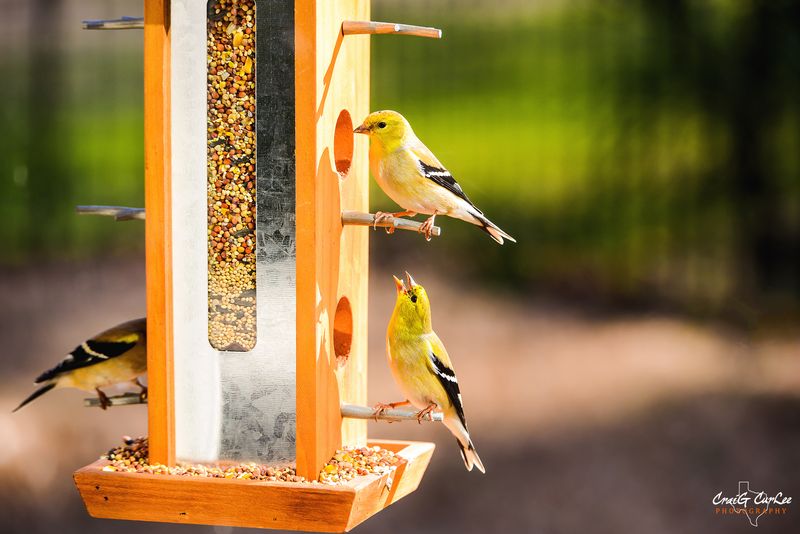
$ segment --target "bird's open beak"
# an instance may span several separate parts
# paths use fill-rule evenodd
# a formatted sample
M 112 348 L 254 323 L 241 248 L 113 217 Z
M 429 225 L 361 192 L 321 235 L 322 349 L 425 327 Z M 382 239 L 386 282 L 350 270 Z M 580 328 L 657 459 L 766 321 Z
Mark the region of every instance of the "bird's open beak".
M 368 134 L 370 131 L 369 127 L 368 127 L 364 124 L 361 125 L 354 129 L 354 133 Z
M 406 288 L 403 281 L 395 276 L 393 276 L 394 281 L 396 285 L 396 289 L 398 294 L 404 293 L 406 290 Z
M 417 287 L 417 285 L 411 275 L 406 271 L 405 273 L 406 283 L 409 289 L 411 289 Z

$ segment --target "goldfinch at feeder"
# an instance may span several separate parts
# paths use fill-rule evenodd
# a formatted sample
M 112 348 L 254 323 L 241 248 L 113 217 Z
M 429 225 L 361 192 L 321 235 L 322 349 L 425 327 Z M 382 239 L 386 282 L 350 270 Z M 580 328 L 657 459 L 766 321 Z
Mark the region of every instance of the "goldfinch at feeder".
M 397 300 L 387 331 L 388 362 L 394 378 L 407 400 L 402 402 L 376 405 L 376 415 L 388 408 L 409 404 L 420 410 L 417 415 L 418 421 L 435 409 L 443 411 L 444 423 L 457 439 L 467 469 L 471 471 L 473 466 L 485 474 L 485 470 L 472 442 L 467 427 L 459 385 L 448 354 L 443 344 L 432 328 L 430 303 L 425 289 L 414 282 L 410 274 L 406 273 L 406 283 L 395 277 Z
M 394 214 L 379 212 L 375 216 L 376 223 L 390 216 L 413 216 L 419 213 L 430 215 L 420 229 L 429 241 L 436 215 L 445 215 L 463 220 L 479 227 L 491 236 L 498 244 L 503 244 L 505 239 L 517 241 L 488 219 L 470 200 L 450 173 L 416 136 L 407 120 L 396 111 L 379 111 L 370 114 L 354 132 L 368 135 L 371 140 L 369 156 L 371 170 L 379 185 L 387 195 L 405 210 Z
M 146 319 L 142 318 L 120 324 L 89 339 L 76 348 L 56 366 L 44 372 L 35 380 L 35 384 L 44 384 L 23 401 L 14 411 L 18 410 L 35 399 L 53 389 L 68 387 L 97 393 L 103 410 L 110 406 L 110 400 L 100 388 L 131 381 L 140 387 L 142 399 L 146 396 L 147 388 L 138 381 L 138 377 L 147 371 L 146 334 Z

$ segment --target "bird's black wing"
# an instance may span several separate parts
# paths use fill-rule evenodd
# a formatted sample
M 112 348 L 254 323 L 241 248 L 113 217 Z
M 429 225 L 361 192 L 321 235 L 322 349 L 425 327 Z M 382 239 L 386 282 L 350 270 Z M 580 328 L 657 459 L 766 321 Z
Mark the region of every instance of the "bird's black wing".
M 137 341 L 107 341 L 89 340 L 74 349 L 69 355 L 53 368 L 41 374 L 34 382 L 39 383 L 53 378 L 60 374 L 96 364 L 124 354 L 136 345 Z
M 431 180 L 441 187 L 443 187 L 458 197 L 464 200 L 479 212 L 481 212 L 467 196 L 461 187 L 456 181 L 449 171 L 445 168 L 427 164 L 419 159 L 420 171 L 424 177 Z
M 448 367 L 431 351 L 429 355 L 432 369 L 447 394 L 448 398 L 455 408 L 461 422 L 466 430 L 467 427 L 463 407 L 460 391 L 457 379 L 453 370 Z

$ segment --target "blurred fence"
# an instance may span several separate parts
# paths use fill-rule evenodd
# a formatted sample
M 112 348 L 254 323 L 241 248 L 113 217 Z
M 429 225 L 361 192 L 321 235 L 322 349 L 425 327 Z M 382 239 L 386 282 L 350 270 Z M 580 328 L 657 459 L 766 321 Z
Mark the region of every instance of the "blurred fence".
M 5 216 L 0 235 L 4 245 L 0 264 L 14 264 L 40 258 L 65 257 L 69 258 L 142 249 L 143 227 L 139 224 L 110 224 L 109 220 L 75 216 L 75 204 L 114 204 L 143 205 L 143 68 L 141 31 L 89 32 L 81 30 L 81 19 L 110 17 L 142 12 L 142 3 L 122 0 L 2 0 L 3 15 L 0 19 L 0 43 L 5 51 L 0 56 L 0 68 L 4 74 L 0 89 L 0 121 L 3 125 L 0 142 L 0 208 Z
M 406 260 L 404 268 L 419 260 L 527 291 L 586 297 L 613 304 L 666 305 L 697 314 L 728 315 L 748 322 L 800 309 L 800 36 L 800 2 L 783 0 L 723 0 L 491 1 L 373 0 L 373 19 L 433 25 L 444 29 L 443 41 L 373 36 L 373 107 L 401 110 L 486 214 L 520 241 L 500 248 L 465 223 L 441 221 L 446 235 L 426 248 L 412 234 L 374 240 L 376 257 Z M 38 0 L 12 3 L 0 23 L 0 40 L 9 52 L 0 57 L 0 66 L 8 75 L 0 90 L 2 120 L 0 203 L 6 220 L 0 231 L 4 244 L 3 263 L 141 248 L 141 226 L 76 218 L 71 211 L 75 203 L 116 203 L 138 205 L 142 203 L 141 32 L 80 33 L 79 19 L 141 13 L 141 1 Z M 375 188 L 373 207 L 388 210 L 394 205 Z
M 385 2 L 375 8 L 379 18 L 437 25 L 445 29 L 443 42 L 373 39 L 373 107 L 401 109 L 482 209 L 521 243 L 500 248 L 479 241 L 482 236 L 454 224 L 446 227 L 444 259 L 456 252 L 482 276 L 497 276 L 530 287 L 630 304 L 662 303 L 698 313 L 722 313 L 749 321 L 797 309 L 800 287 L 800 56 L 800 3 L 787 1 L 616 0 L 600 2 L 445 2 L 429 3 Z

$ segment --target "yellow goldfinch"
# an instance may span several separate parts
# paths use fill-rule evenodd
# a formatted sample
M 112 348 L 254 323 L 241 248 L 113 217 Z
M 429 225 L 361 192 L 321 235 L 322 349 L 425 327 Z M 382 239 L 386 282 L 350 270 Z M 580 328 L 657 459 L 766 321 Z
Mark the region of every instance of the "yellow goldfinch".
M 369 153 L 371 170 L 379 185 L 389 197 L 406 211 L 395 213 L 376 212 L 376 223 L 390 216 L 415 216 L 418 212 L 430 216 L 419 229 L 429 241 L 436 215 L 445 215 L 463 220 L 479 227 L 486 232 L 499 244 L 503 244 L 505 239 L 517 241 L 489 220 L 470 200 L 450 173 L 417 137 L 406 119 L 396 111 L 379 111 L 370 114 L 354 132 L 368 135 L 372 139 Z
M 118 325 L 95 336 L 78 346 L 55 367 L 43 373 L 35 380 L 35 384 L 44 384 L 16 407 L 14 412 L 45 393 L 55 388 L 70 387 L 97 393 L 103 409 L 110 405 L 109 399 L 100 388 L 131 381 L 140 387 L 142 399 L 146 396 L 147 388 L 138 381 L 138 377 L 147 371 L 146 345 L 146 319 L 142 318 Z
M 417 415 L 418 421 L 435 409 L 442 410 L 445 424 L 457 440 L 467 469 L 471 471 L 474 465 L 484 474 L 485 469 L 475 449 L 468 432 L 459 385 L 446 349 L 432 328 L 430 303 L 424 288 L 414 282 L 410 274 L 406 272 L 406 283 L 395 277 L 397 300 L 387 331 L 387 344 L 389 365 L 395 380 L 406 397 L 405 401 L 388 404 L 377 404 L 376 415 L 389 408 L 410 404 L 420 410 Z

